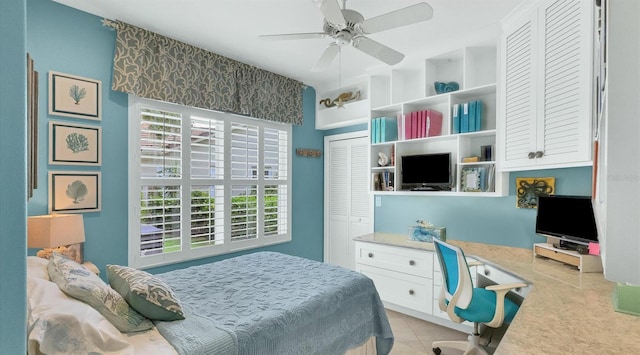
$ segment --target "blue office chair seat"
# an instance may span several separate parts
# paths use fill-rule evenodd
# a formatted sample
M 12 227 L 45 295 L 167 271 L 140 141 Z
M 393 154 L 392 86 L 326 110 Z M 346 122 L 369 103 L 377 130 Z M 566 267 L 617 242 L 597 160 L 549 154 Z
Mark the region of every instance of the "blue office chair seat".
M 493 319 L 496 308 L 496 300 L 497 296 L 495 292 L 487 290 L 483 288 L 473 288 L 472 300 L 467 309 L 455 307 L 455 313 L 460 317 L 471 322 L 480 323 L 488 323 Z M 518 310 L 519 306 L 510 300 L 506 298 L 504 300 L 504 323 L 510 323 Z
M 440 354 L 440 347 L 448 347 L 463 350 L 465 355 L 474 353 L 488 355 L 488 353 L 480 343 L 479 324 L 483 324 L 489 327 L 497 328 L 511 321 L 517 312 L 519 306 L 505 296 L 512 289 L 527 286 L 523 283 L 517 283 L 505 285 L 493 285 L 482 288 L 474 287 L 472 281 L 464 252 L 460 248 L 434 238 L 435 250 L 440 263 L 443 279 L 439 303 L 440 309 L 446 312 L 451 320 L 457 323 L 468 321 L 473 322 L 474 328 L 473 334 L 469 335 L 468 341 L 433 341 L 432 347 L 435 354 Z

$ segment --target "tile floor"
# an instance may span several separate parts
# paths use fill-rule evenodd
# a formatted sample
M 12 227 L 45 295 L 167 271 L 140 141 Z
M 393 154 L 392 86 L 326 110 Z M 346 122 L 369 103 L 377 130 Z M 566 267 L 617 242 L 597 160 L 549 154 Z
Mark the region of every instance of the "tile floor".
M 390 355 L 433 355 L 431 343 L 436 340 L 466 340 L 468 335 L 458 331 L 396 312 L 387 309 L 387 315 L 389 319 L 395 339 L 393 348 Z M 454 349 L 442 349 L 442 355 L 455 355 L 462 354 L 462 351 Z

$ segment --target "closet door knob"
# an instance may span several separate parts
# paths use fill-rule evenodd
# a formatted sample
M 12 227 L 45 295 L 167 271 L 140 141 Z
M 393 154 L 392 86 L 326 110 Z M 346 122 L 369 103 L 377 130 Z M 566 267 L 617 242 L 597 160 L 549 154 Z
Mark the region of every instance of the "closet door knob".
M 538 151 L 535 153 L 535 157 L 537 158 L 541 158 L 544 154 L 544 152 L 542 151 Z
M 529 152 L 528 154 L 528 158 L 530 159 L 534 159 L 536 157 L 536 153 L 534 152 Z
M 369 258 L 372 258 L 373 257 L 373 253 L 369 252 L 368 255 Z
M 490 275 L 490 271 L 489 270 L 485 268 L 484 270 L 484 274 L 485 276 L 489 276 Z
M 409 265 L 413 266 L 414 264 L 415 266 L 415 261 L 414 260 L 410 260 L 409 263 Z
M 414 290 L 409 290 L 409 294 L 412 295 L 414 295 Z

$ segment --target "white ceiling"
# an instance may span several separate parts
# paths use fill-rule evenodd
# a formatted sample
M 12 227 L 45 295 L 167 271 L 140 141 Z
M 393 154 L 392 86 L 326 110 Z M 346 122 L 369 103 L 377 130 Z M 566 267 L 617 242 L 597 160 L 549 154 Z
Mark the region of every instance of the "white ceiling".
M 382 70 L 387 70 L 388 66 L 350 46 L 343 47 L 341 53 L 325 72 L 311 72 L 312 68 L 330 42 L 332 38 L 271 41 L 260 39 L 258 35 L 271 34 L 313 32 L 322 32 L 323 17 L 315 0 L 53 0 L 59 3 L 102 17 L 125 22 L 205 49 L 236 60 L 298 80 L 317 89 L 330 89 Z M 499 21 L 521 2 L 530 0 L 425 0 L 433 9 L 434 14 L 431 20 L 368 35 L 372 39 L 405 54 L 405 59 L 395 66 L 400 66 L 415 59 L 458 48 L 463 45 L 497 36 L 500 28 Z M 345 7 L 360 12 L 366 19 L 418 3 L 420 0 L 348 0 Z

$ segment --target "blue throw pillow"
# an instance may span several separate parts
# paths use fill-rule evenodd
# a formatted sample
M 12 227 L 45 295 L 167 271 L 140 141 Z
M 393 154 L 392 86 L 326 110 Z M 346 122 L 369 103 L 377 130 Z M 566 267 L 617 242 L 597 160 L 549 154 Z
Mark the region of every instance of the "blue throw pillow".
M 184 319 L 184 314 L 180 303 L 173 291 L 165 282 L 151 274 L 140 270 L 124 266 L 114 265 L 107 265 L 107 277 L 110 285 L 114 289 L 135 309 L 140 313 L 150 319 L 168 321 Z

